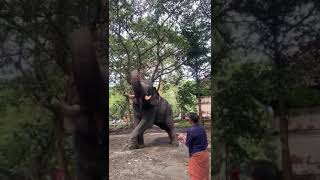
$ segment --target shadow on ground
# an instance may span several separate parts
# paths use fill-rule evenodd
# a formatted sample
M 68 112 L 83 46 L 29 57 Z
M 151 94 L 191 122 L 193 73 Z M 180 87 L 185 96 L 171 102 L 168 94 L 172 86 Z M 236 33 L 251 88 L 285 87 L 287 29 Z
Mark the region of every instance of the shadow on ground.
M 164 146 L 169 147 L 173 145 L 169 144 L 169 142 L 170 142 L 168 137 L 159 137 L 157 138 L 156 138 L 153 140 L 148 144 L 146 144 L 146 147 L 156 147 L 156 146 L 160 147 Z

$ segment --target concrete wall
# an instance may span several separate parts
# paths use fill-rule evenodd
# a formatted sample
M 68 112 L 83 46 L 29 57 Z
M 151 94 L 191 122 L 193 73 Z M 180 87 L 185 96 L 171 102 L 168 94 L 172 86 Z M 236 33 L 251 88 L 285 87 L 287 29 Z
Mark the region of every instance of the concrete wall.
M 320 133 L 319 131 L 317 132 L 316 132 L 293 133 L 289 135 L 289 144 L 290 148 L 292 165 L 294 173 L 299 175 L 306 174 L 320 174 Z M 277 149 L 277 153 L 279 158 L 278 165 L 280 168 L 281 166 L 280 140 L 278 138 L 274 141 L 279 149 Z
M 309 109 L 304 109 L 294 110 L 290 112 L 289 121 L 289 144 L 290 148 L 292 165 L 294 173 L 298 175 L 316 174 L 320 174 L 320 108 L 319 107 L 315 108 Z M 279 158 L 278 165 L 281 168 L 281 153 L 280 149 L 276 149 Z M 279 126 L 278 119 L 275 119 L 274 126 L 277 131 L 279 130 Z M 278 136 L 275 139 L 276 147 L 280 148 L 280 140 Z
M 303 109 L 299 109 L 291 110 L 291 111 L 289 115 L 289 127 L 288 127 L 290 131 L 302 131 L 308 130 L 306 131 L 313 130 L 320 130 L 320 107 L 316 107 L 314 108 Z M 273 126 L 276 131 L 279 131 L 279 125 L 277 117 L 273 123 Z

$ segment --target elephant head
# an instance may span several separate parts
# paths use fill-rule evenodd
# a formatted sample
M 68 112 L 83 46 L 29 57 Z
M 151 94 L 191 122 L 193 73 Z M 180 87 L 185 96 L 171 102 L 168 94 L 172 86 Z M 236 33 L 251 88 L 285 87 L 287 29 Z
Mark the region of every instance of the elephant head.
M 158 103 L 160 97 L 155 87 L 154 88 L 152 82 L 146 80 L 142 80 L 138 71 L 136 70 L 132 71 L 131 74 L 130 83 L 132 86 L 134 94 L 130 96 L 136 99 L 136 103 L 140 104 L 144 103 L 148 104 L 155 105 Z

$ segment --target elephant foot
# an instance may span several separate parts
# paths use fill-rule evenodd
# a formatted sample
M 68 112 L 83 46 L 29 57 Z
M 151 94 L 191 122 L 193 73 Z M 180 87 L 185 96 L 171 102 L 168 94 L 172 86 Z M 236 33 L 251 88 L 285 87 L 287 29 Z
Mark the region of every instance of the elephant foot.
M 176 140 L 172 141 L 169 143 L 172 144 L 174 146 L 179 146 L 179 142 Z
M 129 145 L 128 150 L 132 150 L 139 149 L 139 146 L 135 145 L 136 146 L 130 146 Z
M 123 149 L 124 150 L 131 150 L 144 148 L 146 146 L 143 144 L 133 144 L 129 143 L 125 145 Z
M 133 146 L 128 146 L 128 149 L 131 150 L 137 149 L 141 149 L 145 147 L 145 145 L 131 145 Z
M 139 145 L 137 144 L 129 144 L 128 147 L 129 151 L 130 150 L 138 149 L 139 147 Z
M 133 144 L 127 143 L 129 144 L 124 145 L 123 150 L 124 151 L 129 150 L 138 149 L 138 146 Z

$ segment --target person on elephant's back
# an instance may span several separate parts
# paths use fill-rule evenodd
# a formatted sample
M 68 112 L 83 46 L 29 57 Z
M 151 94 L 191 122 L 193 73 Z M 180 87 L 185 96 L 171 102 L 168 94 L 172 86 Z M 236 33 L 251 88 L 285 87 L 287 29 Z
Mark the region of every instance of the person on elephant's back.
M 186 136 L 182 134 L 177 134 L 178 138 L 178 140 L 184 144 L 188 147 L 189 151 L 190 158 L 188 166 L 188 172 L 191 180 L 208 180 L 209 178 L 209 154 L 207 150 L 208 143 L 206 133 L 204 127 L 200 126 L 198 120 L 199 122 L 199 116 L 195 113 L 191 112 L 193 113 L 187 113 L 186 118 L 192 126 L 192 127 L 187 130 L 187 134 Z

